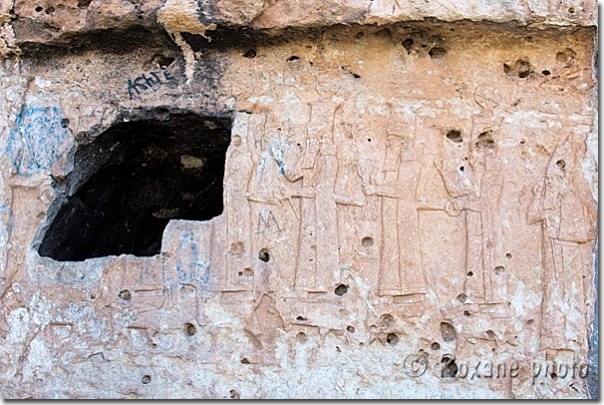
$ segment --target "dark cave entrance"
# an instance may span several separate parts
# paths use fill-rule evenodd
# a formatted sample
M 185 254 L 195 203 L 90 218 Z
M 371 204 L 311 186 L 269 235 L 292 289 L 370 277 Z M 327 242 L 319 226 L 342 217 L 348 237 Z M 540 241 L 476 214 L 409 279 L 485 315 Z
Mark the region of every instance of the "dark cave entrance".
M 118 123 L 99 135 L 93 142 L 79 147 L 74 156 L 74 169 L 65 179 L 65 187 L 76 191 L 68 192 L 57 214 L 47 230 L 38 251 L 41 256 L 47 256 L 59 261 L 82 261 L 89 258 L 125 254 L 152 256 L 160 252 L 163 232 L 170 219 L 207 220 L 223 213 L 223 182 L 226 151 L 229 144 L 232 124 L 230 118 L 201 116 L 193 113 L 170 114 L 167 119 L 151 119 Z

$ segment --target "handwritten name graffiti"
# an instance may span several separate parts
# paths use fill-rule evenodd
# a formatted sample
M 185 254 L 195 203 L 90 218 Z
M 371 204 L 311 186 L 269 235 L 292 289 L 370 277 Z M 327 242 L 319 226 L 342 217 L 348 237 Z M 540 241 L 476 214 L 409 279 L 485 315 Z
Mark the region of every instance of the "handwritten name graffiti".
M 175 79 L 168 70 L 164 70 L 159 72 L 153 71 L 139 76 L 134 79 L 129 79 L 128 82 L 127 88 L 129 99 L 132 99 L 134 94 L 139 95 L 141 91 L 146 91 L 160 86 L 174 80 Z

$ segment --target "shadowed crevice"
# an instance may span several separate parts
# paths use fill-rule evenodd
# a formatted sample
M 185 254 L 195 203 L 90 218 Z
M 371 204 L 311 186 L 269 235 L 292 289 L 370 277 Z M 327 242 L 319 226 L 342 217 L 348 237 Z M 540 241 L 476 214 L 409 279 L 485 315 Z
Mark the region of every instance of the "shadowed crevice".
M 39 254 L 61 261 L 80 261 L 90 258 L 112 255 L 129 254 L 140 256 L 151 256 L 159 253 L 163 231 L 170 219 L 207 220 L 223 213 L 223 182 L 225 157 L 230 138 L 231 122 L 229 118 L 210 117 L 187 113 L 171 115 L 167 118 L 119 123 L 99 135 L 93 142 L 79 148 L 74 156 L 74 169 L 66 179 L 67 184 L 80 183 L 73 194 L 67 197 L 48 229 L 39 248 Z

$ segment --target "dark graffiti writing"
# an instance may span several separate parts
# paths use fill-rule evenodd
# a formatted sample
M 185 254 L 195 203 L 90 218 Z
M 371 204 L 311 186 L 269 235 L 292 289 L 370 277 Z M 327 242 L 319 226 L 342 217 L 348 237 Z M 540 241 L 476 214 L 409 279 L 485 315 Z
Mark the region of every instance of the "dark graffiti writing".
M 167 69 L 159 72 L 149 72 L 148 76 L 144 74 L 133 79 L 128 79 L 128 91 L 129 99 L 133 99 L 133 94 L 139 95 L 141 91 L 145 91 L 153 88 L 158 87 L 170 81 L 174 80 L 174 78 Z
M 263 216 L 261 211 L 258 215 L 258 221 L 256 234 L 262 234 L 266 232 L 266 231 L 270 232 L 275 228 L 277 232 L 282 231 L 277 222 L 272 212 L 269 209 L 267 217 Z

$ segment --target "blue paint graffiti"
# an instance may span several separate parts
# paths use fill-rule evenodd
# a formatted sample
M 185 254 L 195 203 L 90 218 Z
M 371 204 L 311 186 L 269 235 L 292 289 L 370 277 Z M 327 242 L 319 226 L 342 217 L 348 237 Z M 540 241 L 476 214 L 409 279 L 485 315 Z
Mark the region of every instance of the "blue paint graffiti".
M 8 249 L 7 250 L 9 234 L 12 230 L 12 222 L 10 217 L 12 216 L 12 210 L 10 210 L 10 207 L 5 204 L 0 204 L 0 276 L 6 276 L 6 270 L 4 267 L 5 263 L 5 259 Z M 9 218 L 5 218 L 5 214 L 7 211 L 9 214 Z
M 3 203 L 1 204 L 0 205 L 0 234 L 2 234 L 2 230 L 3 230 L 7 233 L 12 232 L 12 219 L 13 213 L 10 207 Z M 3 222 L 4 216 L 7 211 L 8 213 L 9 218 L 7 218 L 7 223 Z
M 206 258 L 202 257 L 194 240 L 194 235 L 192 230 L 187 230 L 184 234 L 178 247 L 175 253 L 177 257 L 176 268 L 180 284 L 195 284 L 196 280 L 203 291 L 207 289 L 207 285 L 209 278 L 209 272 L 210 262 Z
M 285 163 L 284 154 L 284 149 L 283 140 L 278 137 L 273 137 L 269 142 L 268 148 L 273 156 L 278 165 L 281 174 L 284 174 L 284 167 Z
M 49 170 L 67 151 L 70 145 L 71 135 L 67 127 L 67 122 L 63 119 L 59 109 L 55 107 L 24 106 L 17 119 L 16 126 L 10 133 L 6 150 L 14 167 L 19 175 L 28 177 L 41 170 Z

